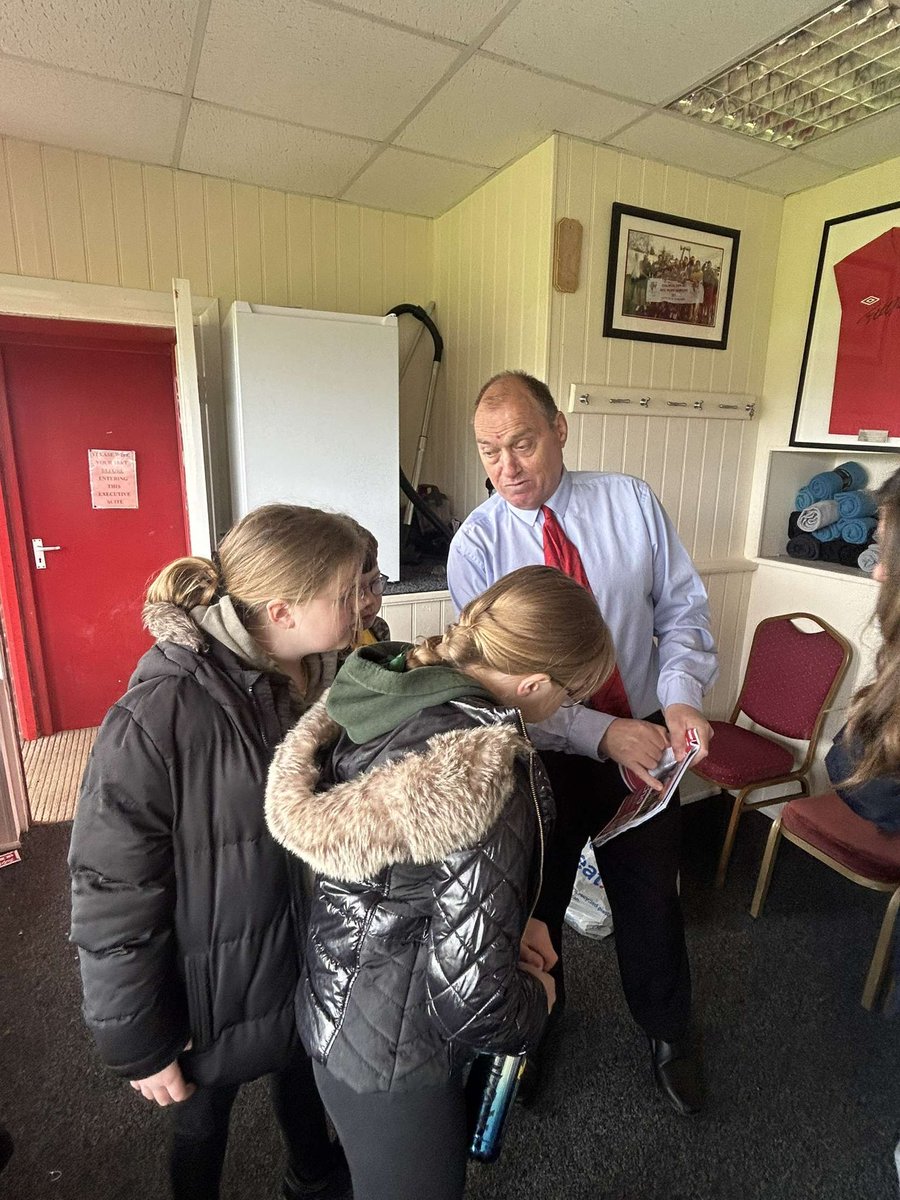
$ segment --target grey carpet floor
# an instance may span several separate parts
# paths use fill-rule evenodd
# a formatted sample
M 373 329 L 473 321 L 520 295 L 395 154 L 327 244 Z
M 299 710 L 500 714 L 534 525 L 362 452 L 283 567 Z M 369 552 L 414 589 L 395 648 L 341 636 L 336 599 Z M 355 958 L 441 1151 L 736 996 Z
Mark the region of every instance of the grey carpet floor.
M 858 1001 L 885 900 L 841 879 L 789 845 L 783 847 L 766 912 L 756 923 L 747 914 L 768 820 L 758 813 L 745 818 L 727 889 L 719 894 L 709 886 L 725 808 L 714 800 L 685 809 L 684 905 L 710 1092 L 708 1110 L 687 1121 L 669 1110 L 650 1085 L 646 1047 L 623 1005 L 611 939 L 599 944 L 568 934 L 569 1017 L 557 1067 L 542 1104 L 529 1112 L 517 1110 L 500 1163 L 471 1169 L 467 1198 L 480 1200 L 897 1200 L 892 1148 L 900 1132 L 900 1024 L 865 1012 Z M 67 944 L 67 851 L 69 825 L 36 827 L 25 839 L 22 863 L 0 871 L 0 1118 L 16 1136 L 17 1151 L 0 1181 L 0 1195 L 18 1200 L 145 1200 L 165 1196 L 164 1152 L 168 1114 L 151 1108 L 98 1064 L 82 1022 L 75 950 Z M 235 1108 L 222 1200 L 277 1200 L 280 1151 L 262 1083 L 244 1088 Z

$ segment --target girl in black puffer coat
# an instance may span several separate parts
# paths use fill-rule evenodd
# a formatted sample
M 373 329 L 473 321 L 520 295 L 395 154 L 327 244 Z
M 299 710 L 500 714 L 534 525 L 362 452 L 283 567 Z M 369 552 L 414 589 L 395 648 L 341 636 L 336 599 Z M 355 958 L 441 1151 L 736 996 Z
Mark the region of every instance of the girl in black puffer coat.
M 79 947 L 84 991 L 84 1013 L 103 1060 L 146 1098 L 174 1108 L 171 1177 L 175 1199 L 213 1200 L 218 1194 L 231 1107 L 241 1083 L 271 1073 L 273 1102 L 288 1148 L 285 1197 L 349 1195 L 347 1168 L 330 1143 L 310 1064 L 296 1037 L 292 1008 L 299 975 L 301 939 L 290 877 L 295 865 L 266 832 L 263 805 L 266 775 L 275 747 L 297 718 L 331 684 L 338 648 L 347 644 L 354 630 L 358 581 L 364 552 L 358 526 L 347 518 L 297 506 L 270 505 L 250 513 L 227 534 L 219 550 L 219 566 L 206 559 L 180 559 L 164 570 L 149 590 L 143 618 L 157 643 L 142 657 L 122 699 L 106 715 L 85 774 L 71 841 L 72 939 Z
M 567 700 L 590 695 L 612 670 L 614 650 L 591 593 L 554 569 L 532 565 L 503 578 L 464 610 L 457 625 L 418 648 L 389 642 L 360 649 L 349 657 L 326 698 L 311 709 L 281 745 L 271 766 L 266 813 L 274 836 L 315 870 L 317 876 L 297 1008 L 301 1038 L 314 1061 L 317 1083 L 350 1162 L 355 1200 L 458 1200 L 464 1190 L 467 1147 L 462 1071 L 475 1053 L 519 1054 L 536 1045 L 554 998 L 552 949 L 544 924 L 530 919 L 540 883 L 544 831 L 552 803 L 546 779 L 525 734 L 525 722 L 545 720 Z

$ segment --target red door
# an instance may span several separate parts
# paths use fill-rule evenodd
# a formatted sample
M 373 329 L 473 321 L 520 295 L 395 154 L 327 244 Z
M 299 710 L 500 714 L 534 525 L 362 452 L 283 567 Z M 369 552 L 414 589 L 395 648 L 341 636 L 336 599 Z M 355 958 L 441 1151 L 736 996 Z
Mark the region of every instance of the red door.
M 0 400 L 5 390 L 5 410 L 0 447 L 15 583 L 5 571 L 4 610 L 9 611 L 12 585 L 20 623 L 6 619 L 23 736 L 29 737 L 96 725 L 125 688 L 136 661 L 150 643 L 140 621 L 142 598 L 149 580 L 168 561 L 187 553 L 187 527 L 174 384 L 173 331 L 3 317 L 0 321 Z M 111 488 L 97 477 L 92 495 L 88 461 L 95 450 L 124 451 L 125 483 L 114 479 Z M 129 478 L 132 461 L 136 471 L 136 507 L 106 507 L 135 501 Z M 43 542 L 45 567 L 38 566 L 33 539 Z

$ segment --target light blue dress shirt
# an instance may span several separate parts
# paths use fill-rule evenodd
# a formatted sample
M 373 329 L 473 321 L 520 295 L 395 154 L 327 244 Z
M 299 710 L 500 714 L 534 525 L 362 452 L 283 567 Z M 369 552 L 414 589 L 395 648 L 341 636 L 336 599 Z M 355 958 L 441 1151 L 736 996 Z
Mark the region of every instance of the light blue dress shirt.
M 547 502 L 580 555 L 595 598 L 611 632 L 616 648 L 617 661 L 634 717 L 644 717 L 670 704 L 685 703 L 700 709 L 703 694 L 718 675 L 706 591 L 666 512 L 645 482 L 628 475 L 564 471 L 558 489 Z M 457 612 L 499 578 L 524 565 L 544 563 L 541 511 L 514 508 L 496 493 L 468 516 L 452 540 L 448 561 L 448 584 Z M 614 717 L 579 705 L 562 707 L 552 719 L 528 729 L 538 747 L 600 758 L 599 743 Z

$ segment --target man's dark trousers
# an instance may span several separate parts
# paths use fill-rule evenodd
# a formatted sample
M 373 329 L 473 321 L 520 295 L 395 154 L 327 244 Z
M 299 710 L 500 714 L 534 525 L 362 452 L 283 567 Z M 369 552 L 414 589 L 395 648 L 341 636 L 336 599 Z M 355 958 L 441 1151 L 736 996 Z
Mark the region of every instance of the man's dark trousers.
M 681 812 L 677 796 L 661 814 L 617 836 L 596 851 L 597 864 L 612 911 L 616 948 L 624 994 L 635 1021 L 651 1037 L 674 1043 L 686 1036 L 690 1022 L 691 984 L 677 884 L 681 841 Z M 554 972 L 559 1000 L 564 997 L 562 962 L 562 927 L 583 846 L 615 812 L 627 791 L 616 763 L 556 752 L 541 752 L 556 797 L 557 819 L 545 857 L 542 890 L 534 915 L 547 923 L 552 942 L 561 958 Z

